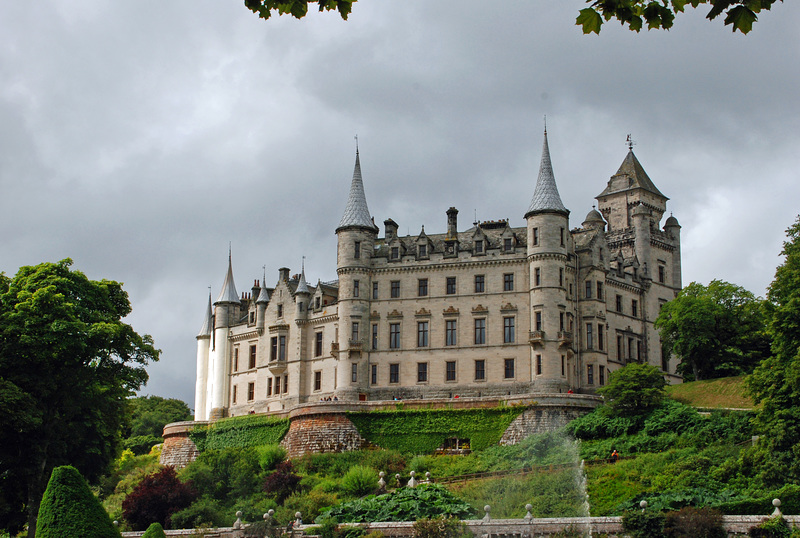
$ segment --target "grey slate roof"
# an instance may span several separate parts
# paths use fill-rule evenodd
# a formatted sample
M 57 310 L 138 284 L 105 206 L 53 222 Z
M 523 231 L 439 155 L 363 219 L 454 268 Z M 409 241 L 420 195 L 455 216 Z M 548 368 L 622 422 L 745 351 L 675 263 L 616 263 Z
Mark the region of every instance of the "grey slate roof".
M 300 277 L 299 281 L 295 290 L 294 294 L 303 293 L 310 294 L 311 292 L 308 286 L 305 275 L 304 270 L 304 266 L 303 266 Z
M 207 336 L 211 335 L 213 324 L 213 318 L 212 307 L 211 294 L 209 293 L 208 303 L 207 310 L 203 324 L 201 329 L 197 336 L 199 337 L 203 336 Z
M 220 303 L 237 303 L 241 301 L 235 287 L 232 270 L 231 257 L 229 253 L 229 262 L 228 269 L 222 288 L 221 292 L 215 304 Z
M 361 171 L 359 154 L 357 150 L 353 176 L 349 196 L 345 210 L 337 230 L 349 227 L 354 227 L 365 228 L 377 231 L 377 228 L 373 222 L 368 208 L 364 190 Z
M 270 298 L 270 294 L 265 284 L 265 277 L 262 281 L 258 297 L 255 304 L 265 304 L 269 303 Z
M 669 199 L 660 192 L 644 170 L 642 166 L 634 154 L 630 149 L 623 162 L 615 175 L 623 175 L 629 177 L 629 185 L 624 189 L 620 189 L 613 191 L 611 186 L 613 182 L 610 182 L 606 189 L 598 196 L 602 196 L 616 192 L 638 188 L 651 192 L 663 198 Z
M 569 212 L 562 202 L 556 185 L 550 157 L 546 130 L 545 132 L 539 174 L 533 197 L 528 210 L 525 216 L 540 212 L 548 212 L 552 211 L 561 212 L 568 214 Z

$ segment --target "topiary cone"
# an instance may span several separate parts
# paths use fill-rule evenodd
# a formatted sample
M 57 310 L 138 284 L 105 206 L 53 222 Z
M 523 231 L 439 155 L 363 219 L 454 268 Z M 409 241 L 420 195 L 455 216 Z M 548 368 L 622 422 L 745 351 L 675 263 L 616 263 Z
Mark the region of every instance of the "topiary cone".
M 166 538 L 166 535 L 160 523 L 157 522 L 150 525 L 142 536 L 141 538 Z
M 120 538 L 121 534 L 114 525 L 98 500 L 92 493 L 86 481 L 73 466 L 63 466 L 54 468 L 40 504 L 36 528 L 36 538 Z

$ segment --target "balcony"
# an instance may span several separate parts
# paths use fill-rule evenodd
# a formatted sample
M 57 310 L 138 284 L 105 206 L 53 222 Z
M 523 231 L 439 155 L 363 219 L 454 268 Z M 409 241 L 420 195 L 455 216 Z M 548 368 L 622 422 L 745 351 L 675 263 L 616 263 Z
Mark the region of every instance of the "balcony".
M 358 340 L 348 340 L 348 352 L 349 356 L 360 355 L 362 351 L 363 345 L 362 341 Z
M 286 370 L 286 360 L 273 360 L 268 363 L 268 368 L 270 372 L 274 375 L 278 375 L 283 374 Z
M 558 331 L 558 338 L 559 346 L 570 346 L 573 341 L 573 335 L 571 331 Z
M 529 339 L 530 345 L 542 345 L 545 339 L 545 335 L 544 331 L 530 331 Z

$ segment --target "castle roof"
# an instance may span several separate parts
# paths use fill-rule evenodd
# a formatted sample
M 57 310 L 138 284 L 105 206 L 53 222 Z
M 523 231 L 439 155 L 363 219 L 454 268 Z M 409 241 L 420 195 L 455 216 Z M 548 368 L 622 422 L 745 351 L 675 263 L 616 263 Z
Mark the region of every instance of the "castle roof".
M 557 188 L 550 158 L 547 134 L 545 129 L 542 154 L 539 173 L 533 197 L 525 217 L 538 213 L 545 212 L 559 212 L 568 214 L 569 212 L 562 202 Z
M 213 324 L 213 317 L 212 308 L 211 293 L 209 292 L 207 311 L 204 320 L 203 324 L 197 336 L 199 337 L 211 335 Z
M 227 273 L 222 288 L 221 292 L 215 304 L 222 303 L 236 303 L 240 302 L 239 296 L 236 290 L 232 270 L 231 256 L 229 252 L 229 263 Z
M 310 294 L 311 292 L 307 283 L 304 271 L 304 264 L 301 271 L 300 278 L 294 293 L 297 294 L 301 293 Z
M 265 284 L 266 280 L 266 275 L 262 280 L 258 297 L 255 304 L 265 304 L 269 303 L 270 297 L 270 293 Z
M 665 199 L 668 199 L 658 189 L 649 177 L 631 149 L 629 151 L 620 167 L 614 175 L 606 188 L 598 197 L 618 192 L 640 188 L 655 194 Z M 627 184 L 613 181 L 616 176 L 626 176 L 628 179 Z
M 345 210 L 338 227 L 336 231 L 350 227 L 365 228 L 371 231 L 377 231 L 377 228 L 373 222 L 367 204 L 364 189 L 361 171 L 359 154 L 357 149 L 354 171 L 349 196 Z

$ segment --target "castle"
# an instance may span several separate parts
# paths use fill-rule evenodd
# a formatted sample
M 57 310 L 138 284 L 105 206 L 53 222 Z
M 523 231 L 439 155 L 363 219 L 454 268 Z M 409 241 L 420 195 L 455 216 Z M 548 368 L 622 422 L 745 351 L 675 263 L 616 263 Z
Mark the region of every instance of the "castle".
M 295 277 L 282 267 L 274 289 L 257 280 L 249 293 L 237 294 L 230 261 L 219 298 L 212 304 L 210 295 L 204 324 L 197 338 L 196 421 L 253 413 L 278 412 L 306 402 L 482 397 L 547 393 L 590 393 L 606 383 L 610 372 L 630 362 L 648 363 L 661 368 L 669 382 L 679 382 L 676 360 L 662 346 L 653 324 L 661 306 L 681 290 L 680 225 L 672 215 L 660 226 L 668 200 L 651 181 L 630 147 L 623 163 L 597 198 L 599 211 L 592 208 L 579 228 L 569 229 L 569 211 L 562 203 L 552 169 L 545 130 L 539 174 L 531 202 L 524 214 L 525 227 L 513 227 L 505 220 L 478 223 L 459 232 L 457 208 L 448 208 L 446 232 L 400 238 L 396 221 L 385 219 L 383 238 L 368 210 L 358 152 L 347 205 L 337 228 L 337 281 L 311 286 L 306 280 L 304 267 Z

